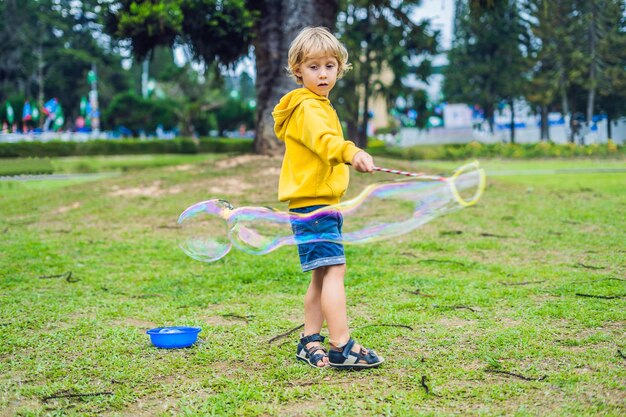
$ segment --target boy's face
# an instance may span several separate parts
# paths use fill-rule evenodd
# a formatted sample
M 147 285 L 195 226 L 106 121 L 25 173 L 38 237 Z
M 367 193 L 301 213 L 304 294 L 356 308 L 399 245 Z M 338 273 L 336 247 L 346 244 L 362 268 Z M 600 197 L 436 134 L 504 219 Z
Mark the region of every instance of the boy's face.
M 295 71 L 295 75 L 302 78 L 304 87 L 321 96 L 328 97 L 329 93 L 336 83 L 338 71 L 338 60 L 330 55 L 320 54 L 307 57 L 300 65 L 298 69 Z

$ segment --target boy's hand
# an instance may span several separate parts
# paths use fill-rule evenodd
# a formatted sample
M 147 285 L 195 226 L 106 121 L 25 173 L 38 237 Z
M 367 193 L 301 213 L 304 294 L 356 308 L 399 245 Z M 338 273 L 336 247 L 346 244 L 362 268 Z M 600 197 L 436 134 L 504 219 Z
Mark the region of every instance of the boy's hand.
M 360 151 L 352 158 L 351 164 L 357 171 L 365 173 L 366 172 L 373 173 L 373 169 L 375 165 L 373 159 L 371 155 L 364 151 Z

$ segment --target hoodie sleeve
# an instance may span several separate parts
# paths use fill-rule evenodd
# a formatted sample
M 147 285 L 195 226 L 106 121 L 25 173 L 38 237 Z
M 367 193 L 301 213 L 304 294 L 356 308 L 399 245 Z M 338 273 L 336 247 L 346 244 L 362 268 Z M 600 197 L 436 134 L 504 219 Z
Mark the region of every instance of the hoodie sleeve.
M 318 156 L 326 163 L 330 165 L 335 165 L 351 162 L 355 154 L 361 150 L 353 142 L 345 140 L 341 134 L 334 125 L 333 120 L 329 120 L 328 114 L 319 100 L 305 100 L 302 104 L 302 131 L 301 140 L 304 145 Z

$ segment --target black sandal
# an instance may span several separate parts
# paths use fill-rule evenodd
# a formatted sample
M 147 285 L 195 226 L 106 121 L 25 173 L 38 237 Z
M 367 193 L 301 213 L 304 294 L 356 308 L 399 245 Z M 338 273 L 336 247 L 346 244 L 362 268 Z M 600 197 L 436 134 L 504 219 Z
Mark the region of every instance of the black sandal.
M 353 352 L 352 349 L 355 343 L 354 339 L 350 339 L 340 350 L 331 349 L 329 353 L 329 366 L 345 369 L 354 369 L 373 368 L 378 366 L 384 362 L 383 358 L 376 355 L 376 354 L 373 350 L 367 349 L 362 346 L 359 352 Z
M 326 349 L 322 346 L 312 346 L 308 349 L 306 345 L 312 342 L 317 342 L 324 343 L 325 338 L 318 333 L 307 336 L 303 336 L 301 339 L 297 347 L 296 359 L 306 362 L 311 366 L 315 368 L 323 368 L 327 366 L 317 366 L 318 362 L 323 361 L 324 358 L 328 356 Z M 324 353 L 317 353 L 320 351 Z

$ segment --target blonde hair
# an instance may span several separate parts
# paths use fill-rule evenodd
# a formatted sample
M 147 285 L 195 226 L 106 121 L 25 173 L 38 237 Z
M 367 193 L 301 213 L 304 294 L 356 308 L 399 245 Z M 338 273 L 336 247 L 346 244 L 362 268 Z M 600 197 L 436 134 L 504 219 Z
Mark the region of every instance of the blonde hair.
M 337 78 L 341 78 L 352 66 L 348 61 L 348 53 L 346 49 L 332 33 L 326 27 L 306 27 L 301 31 L 291 43 L 288 54 L 288 66 L 286 69 L 290 76 L 292 76 L 298 84 L 302 84 L 302 78 L 295 74 L 299 67 L 307 58 L 321 53 L 335 58 L 338 62 L 338 71 Z

